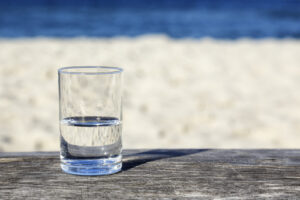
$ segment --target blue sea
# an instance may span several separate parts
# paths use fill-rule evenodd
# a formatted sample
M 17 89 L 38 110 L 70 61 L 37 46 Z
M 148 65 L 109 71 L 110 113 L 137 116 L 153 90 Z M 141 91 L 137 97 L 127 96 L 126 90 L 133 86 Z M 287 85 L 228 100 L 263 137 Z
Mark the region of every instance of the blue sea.
M 220 39 L 257 38 L 300 38 L 300 0 L 106 0 L 9 0 L 5 1 L 0 1 L 0 37 L 4 38 L 37 37 L 109 37 L 126 36 L 133 37 L 148 34 L 164 34 L 174 38 L 195 38 L 210 37 Z

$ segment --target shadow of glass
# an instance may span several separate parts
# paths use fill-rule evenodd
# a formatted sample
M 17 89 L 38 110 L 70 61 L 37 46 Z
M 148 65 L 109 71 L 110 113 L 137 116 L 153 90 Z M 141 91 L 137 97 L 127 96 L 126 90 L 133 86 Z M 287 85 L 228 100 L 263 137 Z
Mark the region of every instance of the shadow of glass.
M 170 158 L 186 156 L 202 152 L 208 151 L 210 149 L 152 149 L 154 150 L 150 150 L 136 153 L 127 155 L 124 159 L 123 161 L 123 165 L 122 170 L 125 171 L 136 167 L 140 165 L 146 164 L 146 163 L 163 159 Z

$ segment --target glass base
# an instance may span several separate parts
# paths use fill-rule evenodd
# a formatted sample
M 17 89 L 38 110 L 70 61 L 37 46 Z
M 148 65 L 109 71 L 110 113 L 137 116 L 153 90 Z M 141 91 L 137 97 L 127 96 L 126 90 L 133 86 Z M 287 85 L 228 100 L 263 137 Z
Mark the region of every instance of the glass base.
M 70 174 L 79 175 L 93 176 L 98 175 L 107 175 L 116 173 L 120 171 L 121 171 L 122 165 L 122 156 L 121 155 L 117 156 L 103 159 L 68 159 L 61 157 L 61 169 L 65 172 Z

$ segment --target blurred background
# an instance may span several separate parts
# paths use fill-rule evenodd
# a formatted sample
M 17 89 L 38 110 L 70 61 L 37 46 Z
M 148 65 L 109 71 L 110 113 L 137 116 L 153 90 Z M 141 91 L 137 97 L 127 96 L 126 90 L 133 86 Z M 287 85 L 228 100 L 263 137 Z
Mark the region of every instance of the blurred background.
M 16 0 L 0 2 L 0 151 L 42 151 L 59 150 L 58 101 L 57 69 L 64 66 L 93 65 L 116 66 L 124 68 L 124 113 L 123 140 L 124 148 L 299 148 L 300 138 L 300 0 L 129 0 L 71 0 Z

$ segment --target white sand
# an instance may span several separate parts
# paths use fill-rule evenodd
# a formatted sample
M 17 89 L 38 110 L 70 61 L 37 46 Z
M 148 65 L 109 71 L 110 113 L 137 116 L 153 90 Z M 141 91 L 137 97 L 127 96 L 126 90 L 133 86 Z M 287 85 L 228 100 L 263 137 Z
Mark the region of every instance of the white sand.
M 123 142 L 125 148 L 250 148 L 300 148 L 300 40 L 250 40 L 224 41 L 207 39 L 197 40 L 175 40 L 162 36 L 145 36 L 140 38 L 90 39 L 40 39 L 0 40 L 0 142 L 0 151 L 59 150 L 57 76 L 57 67 L 73 65 L 98 65 L 119 66 L 125 68 L 124 93 L 124 119 Z

